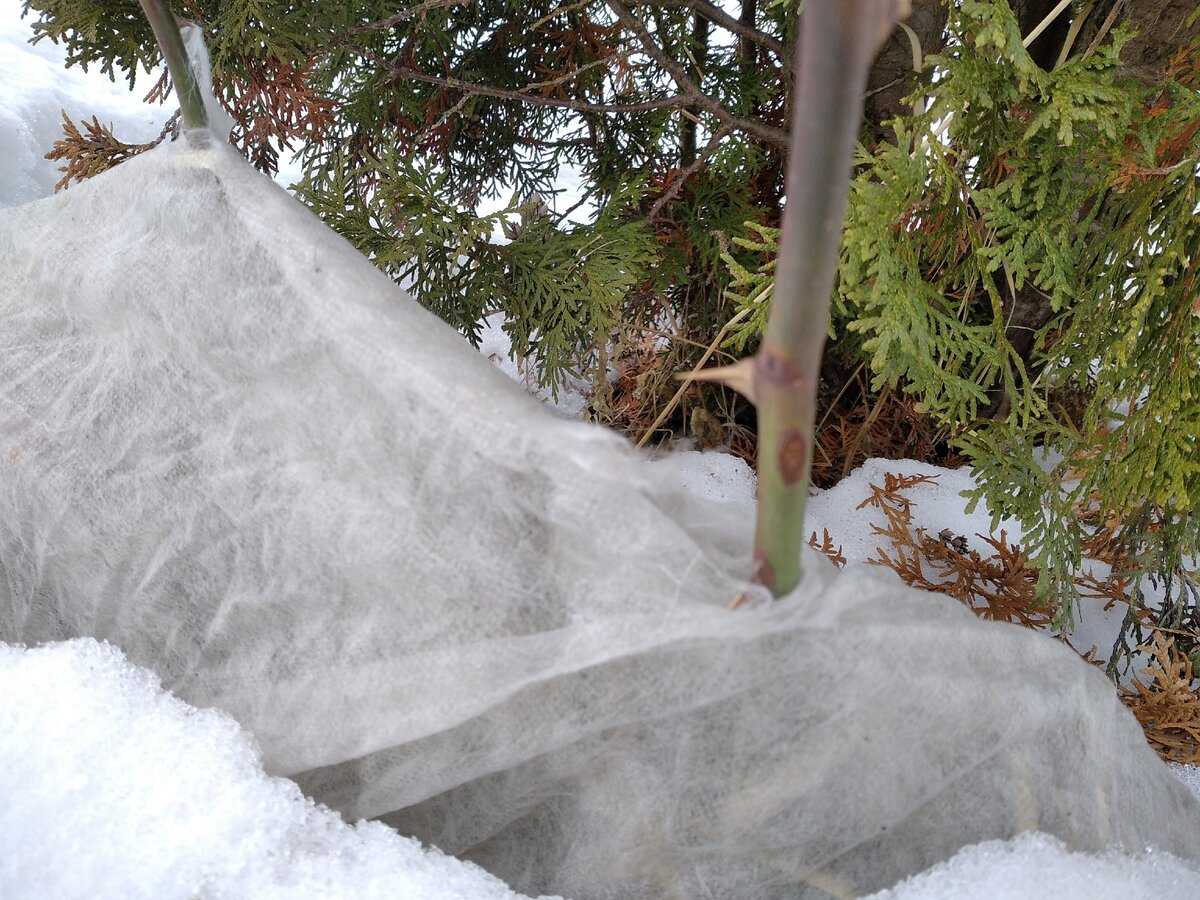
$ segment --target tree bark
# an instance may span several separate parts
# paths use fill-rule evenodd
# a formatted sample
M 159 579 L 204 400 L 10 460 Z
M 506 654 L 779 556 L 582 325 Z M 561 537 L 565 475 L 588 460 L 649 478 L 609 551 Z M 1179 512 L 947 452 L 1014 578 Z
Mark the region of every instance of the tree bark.
M 869 72 L 864 110 L 870 144 L 891 138 L 892 132 L 886 122 L 911 110 L 904 98 L 917 88 L 920 78 L 914 70 L 912 48 L 907 34 L 897 27 L 888 38 Z M 945 47 L 948 7 L 944 0 L 913 0 L 911 12 L 904 22 L 917 36 L 924 56 L 938 52 Z

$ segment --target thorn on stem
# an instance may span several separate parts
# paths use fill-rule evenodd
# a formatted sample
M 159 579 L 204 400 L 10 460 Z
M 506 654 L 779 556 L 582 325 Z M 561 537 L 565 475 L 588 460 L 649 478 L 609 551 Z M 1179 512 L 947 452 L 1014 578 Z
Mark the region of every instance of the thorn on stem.
M 698 372 L 679 374 L 679 379 L 689 381 L 705 381 L 724 385 L 736 391 L 753 403 L 757 403 L 755 385 L 756 357 L 749 357 L 731 365 L 704 369 Z

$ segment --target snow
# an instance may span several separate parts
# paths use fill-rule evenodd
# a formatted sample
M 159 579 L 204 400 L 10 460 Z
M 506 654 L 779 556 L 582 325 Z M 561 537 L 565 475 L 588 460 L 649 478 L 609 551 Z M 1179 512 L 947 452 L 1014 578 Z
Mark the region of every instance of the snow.
M 78 124 L 95 116 L 125 143 L 143 143 L 156 139 L 175 107 L 174 101 L 160 106 L 142 100 L 161 74 L 161 66 L 148 74 L 140 70 L 133 90 L 123 76 L 116 81 L 101 73 L 99 64 L 90 65 L 86 73 L 79 65 L 65 68 L 65 49 L 46 38 L 34 45 L 29 44 L 36 12 L 21 18 L 19 3 L 6 3 L 0 12 L 0 210 L 51 195 L 60 177 L 59 162 L 45 159 L 45 155 L 62 136 L 62 110 Z M 285 187 L 299 180 L 302 172 L 297 153 L 282 153 L 276 180 Z M 206 104 L 215 120 L 232 121 L 215 103 Z
M 1071 853 L 1058 839 L 1039 833 L 1028 833 L 1009 841 L 991 841 L 965 848 L 948 861 L 883 892 L 870 895 L 869 900 L 1033 900 L 1124 900 L 1131 897 L 1145 897 L 1157 900 L 1192 900 L 1196 895 L 1199 868 L 1167 854 L 1149 851 L 1131 857 L 1114 851 L 1101 855 Z
M 513 360 L 511 351 L 512 343 L 510 338 L 503 330 L 505 318 L 503 313 L 494 313 L 486 318 L 482 324 L 479 351 L 507 375 L 563 417 L 575 419 L 582 418 L 591 392 L 591 386 L 586 380 L 576 377 L 567 377 L 556 393 L 536 383 L 536 359 Z
M 717 451 L 684 450 L 673 452 L 670 456 L 675 464 L 673 471 L 678 484 L 697 495 L 723 502 L 750 505 L 755 501 L 756 480 L 754 472 L 744 460 L 731 454 Z
M 89 638 L 28 649 L 0 644 L 0 826 L 0 896 L 7 898 L 90 898 L 103 886 L 104 895 L 137 898 L 247 897 L 515 898 L 519 896 L 478 867 L 428 849 L 378 823 L 345 824 L 337 815 L 305 798 L 293 782 L 265 774 L 252 737 L 221 711 L 193 709 L 161 690 L 156 676 L 129 663 L 117 649 Z M 1159 900 L 1193 898 L 1200 867 L 1160 852 L 1073 854 L 1051 836 L 1027 833 L 1007 842 L 992 841 L 963 849 L 951 859 L 874 897 L 883 900 L 1050 898 L 1074 900 L 1152 896 Z M 874 460 L 833 490 L 817 495 L 825 511 L 810 524 L 850 535 L 871 516 L 852 504 L 883 471 L 939 475 L 940 487 L 924 486 L 922 520 L 955 528 L 965 524 L 955 492 L 966 476 L 917 463 Z M 673 455 L 677 476 L 701 494 L 735 503 L 752 502 L 754 477 L 744 462 L 727 454 L 691 451 Z M 1174 765 L 1171 770 L 1200 798 L 1200 768 Z
M 1195 898 L 1200 867 L 1161 852 L 1123 853 L 1115 849 L 1103 855 L 1070 852 L 1059 840 L 1045 834 L 1028 833 L 1008 841 L 993 841 L 967 847 L 947 861 L 884 892 L 871 895 L 872 900 L 1029 900 L 1036 897 L 1075 900 L 1144 896 L 1164 900 Z M 977 536 L 1006 531 L 1009 543 L 1019 544 L 1024 534 L 1019 522 L 1004 519 L 993 533 L 990 512 L 981 504 L 969 515 L 962 494 L 976 486 L 969 469 L 950 470 L 915 461 L 871 459 L 831 489 L 817 492 L 810 499 L 807 516 L 809 530 L 828 529 L 835 546 L 840 545 L 849 565 L 872 557 L 877 541 L 871 527 L 884 525 L 883 513 L 872 507 L 858 507 L 869 496 L 871 484 L 882 485 L 886 474 L 932 478 L 903 492 L 912 502 L 912 526 L 937 535 L 944 527 L 968 539 L 968 546 L 989 555 Z M 1120 622 L 1120 611 L 1105 613 L 1098 602 L 1082 608 L 1071 643 L 1084 650 L 1098 640 L 1107 649 Z M 1200 798 L 1200 766 L 1170 765 L 1171 771 Z
M 0 896 L 7 898 L 163 898 L 225 897 L 426 898 L 430 900 L 497 900 L 520 897 L 480 868 L 429 849 L 377 823 L 345 824 L 337 815 L 305 798 L 293 782 L 264 774 L 252 737 L 221 711 L 194 709 L 162 691 L 155 676 L 130 664 L 117 649 L 87 638 L 28 650 L 0 644 L 0 837 Z
M 1187 765 L 1175 764 L 1169 764 L 1169 767 L 1179 780 L 1187 786 L 1200 802 L 1200 767 Z
M 877 507 L 859 507 L 871 494 L 871 484 L 883 486 L 885 475 L 925 476 L 932 480 L 917 484 L 902 493 L 912 501 L 912 526 L 935 536 L 945 529 L 967 539 L 969 549 L 986 550 L 979 535 L 991 535 L 991 515 L 981 503 L 972 514 L 966 513 L 962 493 L 976 486 L 968 469 L 951 470 L 911 460 L 893 460 L 871 459 L 833 487 L 816 493 L 810 500 L 806 514 L 812 530 L 821 535 L 823 529 L 828 529 L 834 545 L 841 545 L 848 563 L 863 562 L 874 556 L 878 541 L 872 528 L 886 525 L 886 518 Z M 1006 530 L 1009 543 L 1019 543 L 1024 534 L 1018 521 L 1005 519 L 998 528 Z

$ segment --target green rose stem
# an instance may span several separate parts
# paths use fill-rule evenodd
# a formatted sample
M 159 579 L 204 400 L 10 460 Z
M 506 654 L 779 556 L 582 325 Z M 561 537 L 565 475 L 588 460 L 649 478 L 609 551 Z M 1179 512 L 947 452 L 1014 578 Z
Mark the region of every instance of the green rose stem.
M 165 60 L 179 100 L 183 125 L 186 130 L 207 128 L 209 123 L 200 88 L 189 63 L 187 54 L 180 31 L 173 14 L 164 0 L 139 0 L 149 22 Z
M 798 584 L 814 434 L 816 392 L 857 135 L 859 131 L 868 72 L 877 51 L 906 10 L 903 0 L 808 0 L 802 13 L 796 90 L 792 118 L 785 212 L 779 246 L 773 304 L 765 334 L 757 354 L 734 365 L 700 373 L 699 378 L 725 383 L 746 395 L 758 408 L 758 504 L 755 547 L 755 579 L 781 597 Z

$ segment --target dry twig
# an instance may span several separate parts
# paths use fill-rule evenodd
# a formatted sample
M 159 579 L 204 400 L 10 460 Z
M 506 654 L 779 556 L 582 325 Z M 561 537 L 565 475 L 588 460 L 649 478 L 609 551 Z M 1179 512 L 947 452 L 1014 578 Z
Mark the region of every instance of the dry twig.
M 178 120 L 178 112 L 170 118 L 157 138 L 151 142 L 128 144 L 116 138 L 109 127 L 100 123 L 97 117 L 93 116 L 91 121 L 81 120 L 83 133 L 64 111 L 60 110 L 62 116 L 64 137 L 55 141 L 51 150 L 45 155 L 46 159 L 66 162 L 57 169 L 64 174 L 54 187 L 56 193 L 69 187 L 72 182 L 82 182 L 158 145 L 173 131 Z

